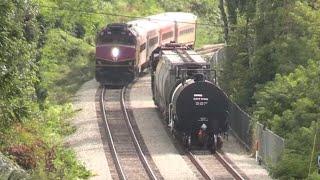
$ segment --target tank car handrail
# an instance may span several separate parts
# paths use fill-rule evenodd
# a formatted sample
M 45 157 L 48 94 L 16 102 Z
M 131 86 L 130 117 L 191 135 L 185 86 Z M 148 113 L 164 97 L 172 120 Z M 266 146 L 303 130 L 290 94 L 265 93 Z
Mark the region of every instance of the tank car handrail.
M 169 42 L 171 43 L 167 43 L 165 44 L 160 46 L 160 50 L 188 50 L 192 49 L 190 48 L 184 44 L 183 43 Z
M 212 71 L 216 71 L 213 69 L 205 69 L 201 68 L 193 69 L 189 68 L 191 69 L 186 69 L 182 68 L 184 69 L 180 68 L 179 70 L 184 72 L 185 71 L 193 71 L 198 70 L 211 72 Z
M 204 80 L 210 80 L 211 76 L 211 72 L 213 72 L 214 76 L 214 82 L 216 85 L 216 70 L 212 69 L 207 69 L 199 68 L 197 69 L 177 69 L 176 77 L 178 77 L 184 81 L 184 80 L 188 79 L 188 76 L 186 76 L 187 72 L 190 71 L 199 71 L 199 72 L 204 74 Z M 197 74 L 196 72 L 195 74 Z

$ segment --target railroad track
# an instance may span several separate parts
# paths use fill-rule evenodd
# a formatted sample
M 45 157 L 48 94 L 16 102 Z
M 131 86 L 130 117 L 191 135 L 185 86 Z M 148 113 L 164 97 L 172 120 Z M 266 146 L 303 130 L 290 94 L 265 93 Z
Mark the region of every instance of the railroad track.
M 106 128 L 108 142 L 111 152 L 114 164 L 116 168 L 119 179 L 123 180 L 130 179 L 150 179 L 154 180 L 159 179 L 153 169 L 150 165 L 142 150 L 132 126 L 125 105 L 124 95 L 126 90 L 126 86 L 122 90 L 118 89 L 107 89 L 103 87 L 100 100 L 102 113 Z
M 198 172 L 202 178 L 208 180 L 231 179 L 241 180 L 250 179 L 242 172 L 240 172 L 240 169 L 233 164 L 226 156 L 222 151 L 220 152 L 216 151 L 213 155 L 210 151 L 204 150 L 198 150 L 186 151 L 185 147 L 180 143 L 182 142 L 175 138 L 171 138 L 172 142 L 178 151 L 184 158 L 187 162 L 191 163 Z M 172 134 L 163 119 L 162 123 L 168 135 L 172 137 Z
M 247 179 L 249 179 L 244 175 L 240 174 L 224 157 L 224 155 L 223 155 L 218 152 L 212 155 L 209 151 L 201 151 L 197 150 L 199 151 L 190 151 L 186 153 L 188 157 L 206 180 L 230 179 L 242 180 Z
M 162 179 L 161 175 L 156 174 L 150 166 L 141 149 L 141 148 L 132 128 L 127 111 L 126 111 L 124 99 L 125 87 L 121 90 L 107 89 L 102 90 L 101 100 L 103 116 L 107 128 L 109 144 L 117 171 L 119 179 Z M 238 168 L 231 163 L 233 162 L 228 161 L 224 154 L 218 152 L 213 155 L 208 151 L 195 151 L 185 152 L 181 144 L 179 144 L 178 151 L 193 164 L 194 168 L 198 171 L 200 179 L 234 179 L 239 180 L 248 179 L 245 174 L 239 172 Z M 224 46 L 222 45 L 217 45 L 196 50 L 199 54 L 204 55 L 213 54 Z M 163 124 L 168 134 L 171 134 L 163 120 Z M 173 141 L 177 148 L 177 143 Z
M 208 180 L 217 179 L 232 179 L 241 180 L 248 179 L 248 177 L 243 173 L 239 173 L 239 168 L 232 164 L 232 162 L 227 160 L 228 159 L 224 153 L 216 152 L 216 153 L 212 155 L 209 151 L 189 151 L 185 153 L 192 163 L 203 177 L 204 178 Z M 214 54 L 216 52 L 223 48 L 226 45 L 222 44 L 215 44 L 213 45 L 207 45 L 195 50 L 198 53 L 205 58 L 211 58 Z

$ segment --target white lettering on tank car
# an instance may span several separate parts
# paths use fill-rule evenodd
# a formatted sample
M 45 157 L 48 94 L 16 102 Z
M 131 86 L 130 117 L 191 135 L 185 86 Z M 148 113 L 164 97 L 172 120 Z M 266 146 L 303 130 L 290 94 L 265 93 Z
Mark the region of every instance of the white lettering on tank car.
M 201 118 L 197 121 L 203 122 L 207 122 L 208 120 L 208 118 L 206 117 L 199 117 Z
M 204 106 L 208 104 L 209 99 L 207 97 L 203 97 L 203 94 L 194 94 L 193 100 L 195 105 L 198 106 Z
M 194 94 L 194 97 L 203 97 L 203 94 Z

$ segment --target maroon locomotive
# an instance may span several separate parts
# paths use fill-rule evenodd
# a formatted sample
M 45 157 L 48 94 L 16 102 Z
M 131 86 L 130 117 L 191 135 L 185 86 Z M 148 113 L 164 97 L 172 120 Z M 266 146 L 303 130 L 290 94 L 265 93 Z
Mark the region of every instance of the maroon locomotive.
M 191 13 L 175 12 L 157 14 L 125 23 L 115 23 L 107 25 L 97 36 L 96 53 L 96 67 L 95 76 L 97 81 L 105 85 L 123 85 L 137 77 L 140 73 L 142 71 L 149 66 L 149 61 L 152 54 L 159 50 L 160 46 L 173 41 L 184 44 L 192 48 L 194 47 L 195 39 L 197 17 Z

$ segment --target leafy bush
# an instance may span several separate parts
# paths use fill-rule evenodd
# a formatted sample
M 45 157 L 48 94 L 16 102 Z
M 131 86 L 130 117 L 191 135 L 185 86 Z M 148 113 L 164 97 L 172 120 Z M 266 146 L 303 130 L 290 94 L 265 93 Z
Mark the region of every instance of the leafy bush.
M 24 145 L 14 145 L 10 147 L 6 148 L 8 149 L 3 150 L 8 153 L 21 167 L 28 170 L 32 169 L 36 167 L 36 160 L 34 152 L 32 148 L 28 146 Z
M 6 128 L 13 123 L 22 121 L 29 116 L 34 109 L 34 104 L 32 100 L 34 93 L 33 85 L 39 80 L 36 75 L 36 71 L 38 68 L 36 61 L 36 56 L 37 52 L 36 48 L 38 35 L 37 23 L 35 17 L 35 9 L 28 3 L 24 1 L 16 1 L 14 2 L 6 1 L 1 3 L 0 22 L 0 70 L 0 127 Z
M 317 155 L 320 154 L 320 150 L 319 149 L 313 152 L 314 139 L 315 135 L 319 137 L 320 133 L 316 123 L 312 123 L 309 128 L 301 128 L 289 135 L 286 141 L 286 146 L 282 156 L 280 160 L 276 165 L 271 168 L 271 173 L 275 178 L 280 179 L 319 179 L 319 175 L 316 175 L 317 169 Z M 318 138 L 315 143 L 315 147 L 320 144 L 320 139 Z M 315 173 L 310 176 L 308 174 L 310 166 L 310 173 Z
M 284 179 L 282 180 L 289 179 L 303 179 L 307 177 L 308 167 L 308 161 L 305 157 L 305 156 L 298 153 L 291 152 L 285 152 L 280 161 L 272 170 L 272 175 L 278 179 Z
M 48 32 L 46 44 L 42 50 L 42 57 L 41 62 L 42 76 L 43 86 L 49 90 L 49 99 L 54 100 L 60 102 L 66 102 L 79 86 L 85 81 L 93 77 L 93 62 L 93 53 L 90 52 L 93 51 L 93 47 L 87 44 L 87 43 L 80 39 L 75 38 L 67 33 L 61 30 L 57 29 L 53 29 Z
M 265 87 L 264 87 L 255 94 L 255 98 L 257 103 L 254 107 L 255 112 L 253 114 L 254 119 L 265 124 L 279 135 L 285 137 L 293 131 L 301 127 L 309 127 L 312 121 L 313 121 L 319 117 L 320 112 L 316 105 L 320 102 L 320 94 L 318 90 L 320 82 L 319 76 L 320 72 L 318 62 L 314 61 L 309 61 L 308 67 L 303 67 L 301 66 L 292 73 L 287 76 L 283 76 L 277 75 L 275 81 L 267 83 Z
M 320 128 L 319 121 L 320 110 L 318 106 L 320 99 L 319 87 L 320 83 L 320 74 L 319 63 L 316 61 L 309 61 L 308 66 L 306 67 L 301 66 L 292 73 L 286 76 L 277 75 L 275 81 L 270 82 L 268 83 L 256 93 L 255 98 L 257 102 L 253 109 L 254 111 L 253 116 L 254 120 L 261 122 L 276 133 L 286 139 L 286 150 L 278 165 L 273 169 L 273 173 L 276 178 L 285 179 L 289 177 L 298 179 L 307 178 L 307 174 L 309 166 L 310 156 L 312 150 L 315 133 L 319 137 L 320 133 L 319 128 Z M 312 161 L 312 172 L 316 170 L 316 163 Z M 311 159 L 316 160 L 316 155 L 320 153 L 319 148 Z M 320 142 L 320 138 L 318 138 L 316 142 L 316 147 Z M 317 126 L 318 122 L 319 129 Z
M 80 178 L 85 179 L 91 176 L 90 171 L 85 170 L 84 166 L 78 163 L 74 154 L 72 151 L 64 146 L 64 137 L 74 132 L 74 127 L 70 126 L 66 120 L 74 113 L 71 104 L 65 104 L 67 105 L 51 106 L 48 108 L 37 117 L 40 119 L 33 119 L 21 124 L 19 122 L 2 134 L 0 134 L 1 143 L 1 151 L 8 155 L 18 163 L 22 168 L 29 169 L 35 179 L 75 179 Z
M 160 7 L 161 2 L 154 0 L 145 1 L 139 0 L 82 1 L 74 0 L 67 1 L 59 0 L 27 0 L 23 1 L 7 1 L 1 2 L 0 9 L 0 93 L 0 149 L 30 172 L 34 179 L 86 179 L 91 175 L 83 166 L 77 162 L 74 153 L 63 145 L 63 138 L 74 131 L 74 127 L 70 126 L 66 120 L 73 115 L 71 106 L 68 102 L 75 92 L 83 82 L 93 77 L 94 59 L 94 37 L 99 30 L 108 23 L 115 22 L 126 22 L 133 19 L 129 17 L 108 15 L 116 13 L 132 16 L 147 16 L 170 9 L 197 10 L 197 14 L 204 23 L 208 20 L 212 22 L 218 20 L 209 13 L 216 8 L 213 2 L 206 0 L 204 7 L 198 0 L 189 7 L 182 0 L 177 3 L 172 2 L 173 6 Z M 215 27 L 200 26 L 197 34 L 206 34 L 205 38 L 201 35 L 196 45 L 218 41 Z

